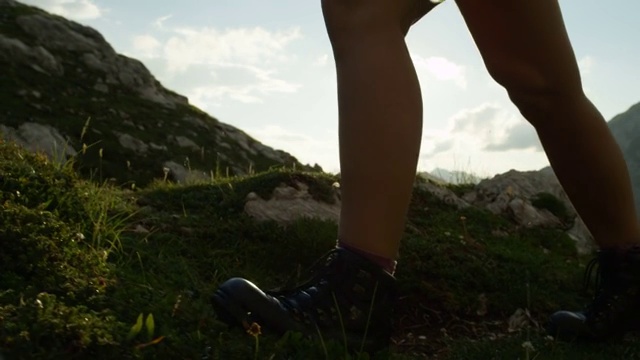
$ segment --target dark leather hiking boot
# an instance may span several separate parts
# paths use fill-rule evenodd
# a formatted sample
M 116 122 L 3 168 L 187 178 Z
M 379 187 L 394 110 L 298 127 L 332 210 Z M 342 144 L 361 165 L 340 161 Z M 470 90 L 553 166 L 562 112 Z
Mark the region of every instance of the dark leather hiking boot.
M 230 325 L 241 325 L 245 328 L 255 322 L 265 328 L 282 334 L 288 331 L 301 332 L 311 337 L 321 337 L 324 341 L 334 340 L 341 344 L 346 343 L 349 350 L 353 352 L 363 351 L 373 353 L 388 347 L 390 339 L 392 309 L 396 294 L 396 282 L 393 276 L 368 260 L 348 250 L 337 248 L 329 252 L 312 266 L 309 280 L 298 286 L 288 289 L 264 292 L 247 280 L 240 278 L 232 278 L 221 285 L 212 297 L 214 307 L 220 319 Z
M 634 247 L 630 249 L 622 250 L 611 249 L 599 251 L 597 257 L 588 264 L 585 272 L 584 283 L 587 290 L 591 281 L 593 269 L 598 265 L 595 280 L 596 294 L 591 304 L 583 311 L 558 311 L 552 315 L 547 329 L 549 334 L 561 340 L 571 340 L 602 341 L 612 339 L 621 338 L 626 332 L 640 330 L 640 247 Z

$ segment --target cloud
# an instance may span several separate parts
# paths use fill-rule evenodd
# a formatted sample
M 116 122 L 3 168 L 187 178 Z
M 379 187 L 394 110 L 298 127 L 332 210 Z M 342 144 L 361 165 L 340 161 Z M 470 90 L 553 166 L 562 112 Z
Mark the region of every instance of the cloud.
M 587 55 L 578 60 L 578 65 L 580 69 L 582 75 L 585 75 L 591 73 L 595 65 L 595 61 L 593 57 Z
M 189 96 L 190 100 L 194 105 L 206 108 L 208 104 L 220 102 L 218 101 L 224 97 L 244 103 L 259 103 L 263 102 L 262 97 L 271 93 L 292 93 L 297 91 L 300 86 L 277 78 L 273 72 L 254 66 L 235 64 L 219 64 L 211 75 L 217 81 L 212 79 L 211 83 L 217 85 L 204 85 L 198 86 L 189 91 Z M 238 75 L 232 75 L 234 71 L 238 72 Z M 224 82 L 225 77 L 232 78 Z
M 465 67 L 457 64 L 443 57 L 436 57 L 436 56 L 424 58 L 416 54 L 411 54 L 411 57 L 418 72 L 423 69 L 436 79 L 442 81 L 452 81 L 461 88 L 466 88 L 467 84 L 465 76 Z
M 145 58 L 155 58 L 159 56 L 159 51 L 162 45 L 161 42 L 154 37 L 150 35 L 141 35 L 133 37 L 133 46 L 137 54 Z
M 262 102 L 265 96 L 275 93 L 290 93 L 298 91 L 300 85 L 288 81 L 278 76 L 280 69 L 296 60 L 287 50 L 291 43 L 303 37 L 300 28 L 293 28 L 277 31 L 270 31 L 260 27 L 220 29 L 208 27 L 197 28 L 191 27 L 168 27 L 164 22 L 171 16 L 165 16 L 154 21 L 152 25 L 157 31 L 151 35 L 140 35 L 132 38 L 132 56 L 145 60 L 162 61 L 162 70 L 157 74 L 165 82 L 180 82 L 180 78 L 193 76 L 193 72 L 197 70 L 199 79 L 197 83 L 185 84 L 188 88 L 183 91 L 195 105 L 204 106 L 220 103 L 225 98 L 247 103 Z
M 21 0 L 23 3 L 39 7 L 49 12 L 75 20 L 86 20 L 100 18 L 103 14 L 105 9 L 102 9 L 95 4 L 93 0 Z
M 511 109 L 507 109 L 494 104 L 484 104 L 476 108 L 463 110 L 454 115 L 450 120 L 450 127 L 445 131 L 426 135 L 425 157 L 452 151 L 461 152 L 502 152 L 516 150 L 532 150 L 537 153 L 543 150 L 533 127 Z
M 163 16 L 157 19 L 153 22 L 154 27 L 158 28 L 159 29 L 163 29 L 164 27 L 164 22 L 172 17 L 174 15 L 165 15 L 167 16 Z
M 543 149 L 534 128 L 530 124 L 523 120 L 506 129 L 503 139 L 495 143 L 491 143 L 484 147 L 484 150 L 497 152 L 501 151 L 520 150 L 528 150 L 543 151 Z
M 419 163 L 419 169 L 432 169 L 436 167 L 470 172 L 483 177 L 504 172 L 510 169 L 529 170 L 541 168 L 548 165 L 548 160 L 544 152 L 533 127 L 527 123 L 512 105 L 502 104 L 486 103 L 476 107 L 461 110 L 450 118 L 448 127 L 441 129 L 432 129 L 426 128 Z
M 329 62 L 329 58 L 330 58 L 328 54 L 323 54 L 323 55 L 317 58 L 313 63 L 313 65 L 318 67 L 322 67 L 326 66 Z
M 168 63 L 169 71 L 176 72 L 183 71 L 190 66 L 200 64 L 218 65 L 227 63 L 250 64 L 269 64 L 288 60 L 285 49 L 291 42 L 302 37 L 299 27 L 284 31 L 270 32 L 260 27 L 250 28 L 238 28 L 221 31 L 214 28 L 205 27 L 200 29 L 188 28 L 177 28 L 172 31 L 172 35 L 166 42 L 163 49 L 164 55 Z

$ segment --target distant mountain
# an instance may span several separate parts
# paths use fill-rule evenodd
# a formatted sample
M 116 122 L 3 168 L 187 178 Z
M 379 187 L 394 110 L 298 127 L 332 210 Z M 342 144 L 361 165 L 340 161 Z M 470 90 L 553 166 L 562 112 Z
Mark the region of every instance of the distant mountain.
M 479 176 L 463 171 L 455 171 L 448 170 L 441 168 L 436 168 L 428 172 L 430 175 L 447 183 L 456 184 L 476 184 L 482 180 Z
M 623 152 L 630 174 L 633 186 L 636 207 L 640 212 L 640 103 L 632 106 L 625 112 L 614 117 L 608 124 L 612 132 Z
M 283 166 L 311 170 L 288 153 L 265 146 L 237 128 L 223 123 L 189 104 L 187 98 L 163 87 L 140 61 L 118 54 L 96 30 L 12 0 L 0 0 L 0 121 L 0 133 L 28 148 L 41 150 L 61 160 L 73 154 L 80 172 L 94 177 L 115 178 L 119 183 L 132 181 L 143 184 L 166 175 L 175 180 L 209 177 L 212 173 L 236 175 Z

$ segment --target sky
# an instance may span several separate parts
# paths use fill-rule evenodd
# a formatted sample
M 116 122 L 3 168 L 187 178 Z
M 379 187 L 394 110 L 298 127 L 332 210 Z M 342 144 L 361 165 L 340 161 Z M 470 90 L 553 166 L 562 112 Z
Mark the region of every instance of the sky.
M 188 97 L 191 103 L 223 122 L 235 126 L 266 145 L 289 152 L 303 163 L 318 164 L 327 172 L 339 173 L 337 96 L 335 70 L 318 0 L 180 0 L 22 0 L 28 3 L 94 28 L 100 32 L 117 52 L 141 60 L 164 86 Z M 424 107 L 423 132 L 418 171 L 431 171 L 435 168 L 470 172 L 484 178 L 511 170 L 537 170 L 549 164 L 533 129 L 510 102 L 505 91 L 490 78 L 454 2 L 450 0 L 439 6 L 413 27 L 406 40 L 421 83 Z M 640 0 L 601 1 L 589 0 L 560 0 L 565 21 L 581 70 L 586 93 L 608 120 L 640 101 L 640 67 L 636 65 L 640 57 L 640 43 L 636 40 L 640 32 Z

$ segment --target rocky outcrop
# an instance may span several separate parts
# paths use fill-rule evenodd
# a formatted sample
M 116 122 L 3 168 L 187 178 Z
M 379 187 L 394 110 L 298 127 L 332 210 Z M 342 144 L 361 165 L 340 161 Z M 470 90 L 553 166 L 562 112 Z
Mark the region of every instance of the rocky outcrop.
M 483 207 L 496 214 L 502 214 L 508 216 L 522 226 L 527 227 L 537 226 L 558 227 L 571 226 L 566 230 L 568 235 L 574 239 L 579 253 L 586 254 L 592 252 L 594 248 L 593 237 L 579 217 L 551 168 L 548 167 L 538 171 L 521 172 L 513 170 L 482 181 L 472 190 L 462 196 L 463 200 L 475 206 Z M 567 211 L 566 215 L 569 219 L 561 219 L 546 209 L 533 206 L 532 202 L 539 194 L 549 194 L 563 203 Z
M 131 90 L 143 98 L 174 109 L 177 104 L 188 105 L 186 97 L 171 93 L 165 90 L 140 61 L 117 54 L 100 33 L 93 29 L 61 18 L 43 14 L 37 14 L 29 16 L 21 16 L 16 19 L 16 23 L 24 32 L 32 37 L 37 43 L 42 44 L 52 51 L 57 52 L 71 52 L 81 54 L 80 59 L 88 69 L 99 72 L 103 77 L 94 80 L 99 83 L 119 85 Z M 41 57 L 42 61 L 51 61 L 52 57 L 50 53 L 40 51 L 46 56 Z M 41 49 L 42 45 L 35 48 Z
M 13 1 L 0 0 L 0 67 L 2 71 L 0 86 L 0 123 L 6 138 L 14 139 L 31 149 L 42 149 L 48 154 L 52 154 L 51 143 L 59 143 L 63 139 L 69 149 L 84 149 L 73 162 L 88 176 L 100 167 L 105 177 L 114 178 L 121 183 L 135 182 L 142 186 L 163 174 L 157 170 L 169 166 L 172 170 L 171 179 L 182 181 L 195 174 L 208 174 L 213 171 L 238 175 L 284 166 L 310 170 L 321 170 L 300 164 L 293 156 L 260 143 L 235 127 L 223 123 L 190 105 L 187 98 L 163 87 L 140 61 L 118 54 L 99 32 L 91 28 Z M 178 165 L 187 162 L 189 166 Z
M 482 181 L 460 197 L 444 185 L 430 180 L 417 181 L 414 187 L 427 191 L 444 202 L 460 209 L 472 206 L 483 208 L 497 215 L 509 218 L 518 226 L 526 228 L 533 227 L 547 227 L 563 229 L 575 241 L 578 254 L 590 254 L 594 249 L 593 238 L 575 211 L 550 168 L 546 168 L 539 171 L 520 172 L 513 170 Z M 334 184 L 334 202 L 329 204 L 315 199 L 308 192 L 309 185 L 298 181 L 294 186 L 283 184 L 273 190 L 270 198 L 266 200 L 251 192 L 245 199 L 245 213 L 258 220 L 270 220 L 286 224 L 301 218 L 318 218 L 338 222 L 340 213 L 340 197 L 339 184 Z M 548 209 L 534 204 L 540 194 L 546 194 L 556 201 L 561 202 L 566 209 L 566 214 L 559 216 Z
M 338 222 L 340 214 L 339 188 L 334 185 L 334 202 L 330 204 L 314 199 L 309 192 L 309 186 L 302 182 L 296 181 L 295 187 L 286 184 L 282 184 L 274 189 L 270 199 L 266 200 L 262 198 L 254 192 L 249 193 L 246 198 L 244 210 L 250 216 L 259 221 L 271 220 L 285 225 L 302 218 L 313 218 Z

